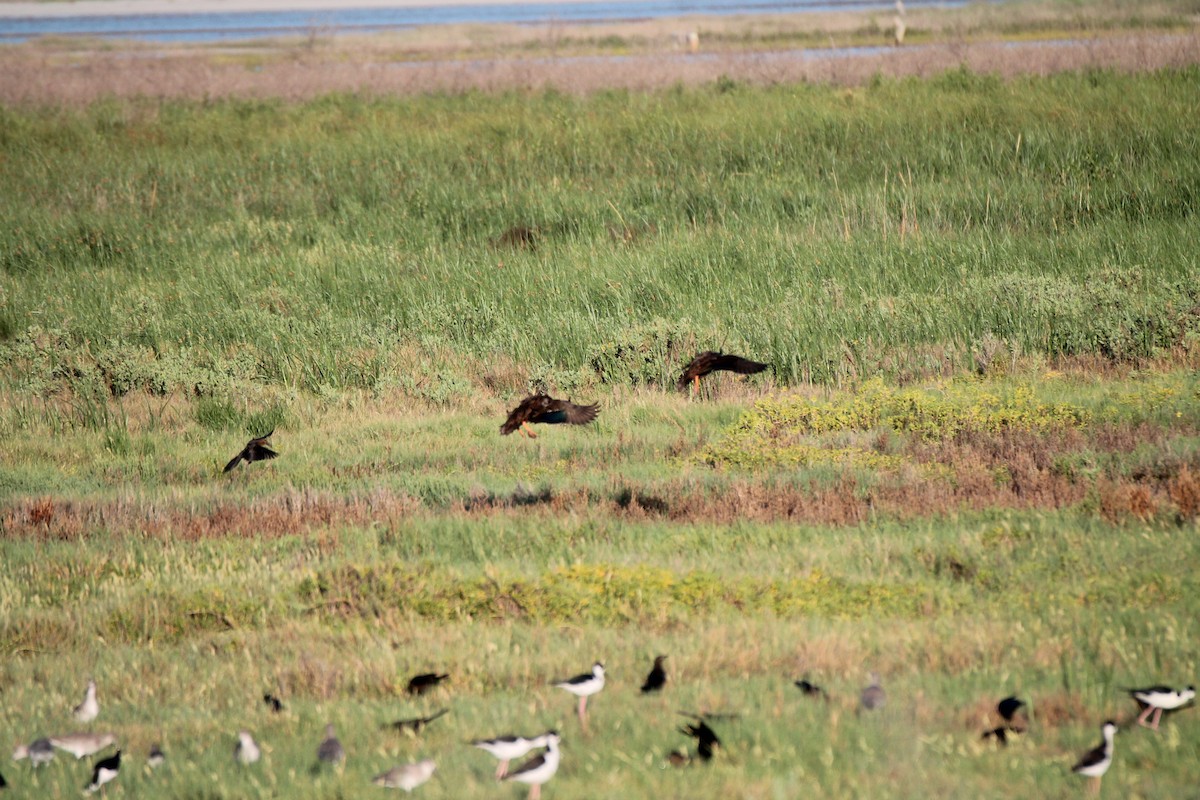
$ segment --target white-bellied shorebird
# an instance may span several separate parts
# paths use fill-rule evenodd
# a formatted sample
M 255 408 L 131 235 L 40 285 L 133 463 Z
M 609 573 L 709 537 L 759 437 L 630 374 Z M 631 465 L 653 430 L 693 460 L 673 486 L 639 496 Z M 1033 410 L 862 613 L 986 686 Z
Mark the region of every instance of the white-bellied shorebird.
M 393 721 L 395 722 L 385 723 L 381 728 L 407 732 L 415 735 L 420 733 L 423 728 L 432 722 L 449 713 L 450 709 L 442 709 L 428 716 L 411 718 Z
M 1165 686 L 1155 686 L 1139 689 L 1127 689 L 1128 693 L 1137 701 L 1142 710 L 1137 719 L 1137 724 L 1156 730 L 1164 711 L 1174 711 L 1187 705 L 1195 699 L 1196 691 L 1191 685 L 1179 691 Z M 1147 724 L 1147 718 L 1153 715 L 1153 720 L 1151 724 Z
M 345 750 L 336 736 L 333 723 L 328 723 L 325 728 L 325 737 L 320 743 L 317 749 L 318 762 L 335 765 L 345 760 Z
M 36 768 L 53 760 L 54 756 L 54 747 L 48 738 L 40 738 L 27 745 L 17 745 L 12 755 L 12 759 L 16 761 L 28 758 L 32 766 Z
M 528 800 L 539 800 L 541 786 L 552 778 L 557 771 L 560 760 L 560 752 L 558 748 L 560 738 L 557 732 L 551 731 L 544 735 L 546 750 L 527 761 L 505 776 L 502 780 L 523 782 L 531 786 Z
M 110 733 L 101 734 L 89 733 L 73 733 L 60 736 L 47 737 L 53 746 L 75 756 L 77 760 L 94 754 L 114 744 L 116 740 L 114 735 Z
M 586 712 L 587 698 L 601 691 L 605 685 L 605 668 L 601 662 L 595 662 L 591 672 L 578 675 L 566 680 L 554 683 L 555 687 L 563 689 L 579 697 L 578 714 L 582 729 L 587 732 L 587 719 Z
M 121 752 L 119 749 L 116 753 L 95 763 L 91 782 L 86 788 L 87 793 L 93 793 L 118 776 L 120 765 Z
M 261 752 L 260 748 L 249 732 L 245 730 L 238 731 L 238 742 L 234 749 L 235 758 L 241 763 L 246 765 L 255 763 L 261 758 Z
M 157 742 L 150 749 L 147 760 L 148 765 L 152 768 L 156 768 L 162 765 L 166 759 L 165 754 Z
M 647 693 L 659 691 L 663 688 L 666 682 L 667 678 L 663 663 L 668 657 L 667 655 L 659 655 L 655 657 L 653 666 L 641 688 L 641 693 Z
M 507 773 L 508 765 L 512 760 L 523 757 L 533 749 L 546 746 L 546 733 L 540 736 L 529 738 L 518 735 L 506 735 L 489 739 L 472 741 L 472 745 L 487 752 L 499 761 L 495 777 L 502 780 Z
M 435 688 L 442 682 L 449 678 L 449 674 L 427 673 L 417 675 L 410 679 L 407 685 L 408 694 L 423 695 Z
M 436 763 L 430 759 L 426 759 L 419 762 L 395 767 L 373 778 L 372 784 L 388 788 L 398 788 L 409 792 L 429 780 L 436 769 Z
M 89 680 L 85 692 L 85 696 L 82 702 L 73 708 L 73 715 L 78 722 L 85 723 L 93 721 L 99 715 L 99 704 L 97 698 L 97 690 L 95 680 Z
M 860 708 L 863 710 L 876 710 L 882 708 L 886 701 L 886 694 L 881 685 L 879 673 L 873 672 L 870 675 L 871 683 L 860 692 Z
M 1114 736 L 1117 730 L 1116 723 L 1107 720 L 1102 727 L 1103 740 L 1101 744 L 1090 750 L 1082 756 L 1071 770 L 1075 773 L 1092 779 L 1093 794 L 1099 794 L 1100 788 L 1100 779 L 1108 770 L 1112 762 L 1114 745 Z

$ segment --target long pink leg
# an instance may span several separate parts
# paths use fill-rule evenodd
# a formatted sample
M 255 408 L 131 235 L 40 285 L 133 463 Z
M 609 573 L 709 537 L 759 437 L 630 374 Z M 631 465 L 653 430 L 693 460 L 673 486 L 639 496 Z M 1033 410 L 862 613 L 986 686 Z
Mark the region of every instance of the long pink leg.
M 509 760 L 502 760 L 497 768 L 496 777 L 498 780 L 503 778 L 507 773 L 507 769 L 509 764 Z
M 1163 708 L 1156 708 L 1152 725 L 1153 729 L 1157 730 L 1159 726 L 1159 722 L 1163 713 Z
M 1137 719 L 1137 723 L 1146 727 L 1151 727 L 1146 725 L 1146 721 L 1149 716 L 1155 709 L 1153 706 L 1147 706 L 1139 716 Z
M 529 800 L 539 800 L 540 796 L 540 784 L 532 784 L 529 797 Z
M 587 722 L 586 709 L 587 697 L 582 695 L 579 700 L 578 713 L 581 723 L 582 730 L 586 733 L 587 731 Z

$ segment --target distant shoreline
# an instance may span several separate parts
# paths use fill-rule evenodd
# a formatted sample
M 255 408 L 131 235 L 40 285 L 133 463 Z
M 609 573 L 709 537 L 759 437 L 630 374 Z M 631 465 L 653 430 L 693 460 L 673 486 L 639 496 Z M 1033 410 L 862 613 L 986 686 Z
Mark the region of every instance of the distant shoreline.
M 52 2 L 0 2 L 0 18 L 50 18 L 96 16 L 113 16 L 300 11 L 308 10 L 313 11 L 343 8 L 401 8 L 475 6 L 510 4 L 514 0 L 349 0 L 340 4 L 335 0 L 56 0 Z M 548 5 L 552 0 L 521 0 L 525 5 Z M 553 0 L 557 2 L 581 3 L 588 0 Z

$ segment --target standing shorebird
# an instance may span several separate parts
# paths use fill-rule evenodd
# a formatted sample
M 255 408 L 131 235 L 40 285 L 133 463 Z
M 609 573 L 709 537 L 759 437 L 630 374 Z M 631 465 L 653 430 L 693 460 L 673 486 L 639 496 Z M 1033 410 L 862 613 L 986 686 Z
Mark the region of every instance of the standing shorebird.
M 530 423 L 583 425 L 592 422 L 599 413 L 599 404 L 581 405 L 564 400 L 553 398 L 543 392 L 524 398 L 517 407 L 511 411 L 500 430 L 501 435 L 508 435 L 518 430 L 532 438 L 536 438 L 537 434 L 530 427 Z
M 518 735 L 507 735 L 489 739 L 472 741 L 472 745 L 487 752 L 499 761 L 495 777 L 499 780 L 504 778 L 507 774 L 509 764 L 512 760 L 523 757 L 533 749 L 546 746 L 548 733 L 543 735 L 531 738 Z
M 1098 795 L 1100 790 L 1100 780 L 1112 764 L 1114 741 L 1114 736 L 1117 730 L 1116 723 L 1107 720 L 1102 727 L 1103 739 L 1101 744 L 1084 754 L 1072 769 L 1074 773 L 1092 779 L 1092 792 Z
M 860 709 L 867 711 L 881 709 L 884 705 L 886 701 L 886 694 L 881 685 L 879 673 L 871 672 L 870 677 L 871 683 L 860 692 Z
M 345 760 L 345 750 L 336 736 L 333 723 L 327 723 L 325 730 L 325 737 L 317 747 L 317 756 L 320 763 L 335 765 Z
M 648 693 L 661 690 L 665 685 L 667 678 L 663 663 L 668 657 L 667 655 L 659 655 L 655 657 L 653 666 L 641 688 L 641 693 Z
M 252 438 L 238 454 L 230 460 L 224 468 L 222 472 L 227 473 L 236 467 L 243 459 L 248 463 L 276 458 L 278 454 L 268 446 L 268 441 L 273 434 L 273 430 L 262 436 Z
M 560 752 L 558 748 L 560 738 L 557 732 L 551 731 L 544 735 L 546 750 L 519 766 L 513 771 L 506 775 L 502 780 L 513 780 L 531 785 L 529 800 L 539 800 L 541 786 L 552 778 L 558 769 L 560 760 Z
M 423 695 L 430 691 L 449 678 L 449 674 L 425 673 L 414 676 L 407 684 L 407 692 L 410 694 Z
M 40 738 L 27 745 L 20 745 L 15 748 L 11 758 L 16 761 L 28 758 L 34 768 L 48 763 L 54 759 L 54 748 L 49 738 Z
M 605 685 L 605 670 L 602 663 L 596 661 L 590 673 L 584 673 L 563 681 L 557 682 L 552 685 L 563 689 L 579 697 L 578 714 L 583 731 L 587 733 L 587 717 L 586 712 L 587 698 L 601 691 Z
M 151 748 L 148 755 L 147 762 L 151 768 L 156 768 L 165 763 L 166 758 L 164 753 L 159 744 L 155 743 Z
M 253 764 L 259 760 L 261 756 L 261 750 L 249 732 L 245 730 L 238 731 L 238 742 L 234 749 L 234 756 L 241 763 L 245 765 Z
M 739 356 L 712 351 L 704 351 L 686 365 L 677 383 L 678 390 L 683 391 L 691 385 L 693 394 L 699 392 L 699 379 L 715 371 L 729 371 L 741 374 L 755 374 L 766 369 L 769 365 L 765 363 L 757 362 Z
M 115 736 L 110 733 L 103 734 L 83 733 L 74 733 L 61 736 L 52 736 L 47 738 L 54 747 L 74 755 L 78 760 L 95 754 L 100 751 L 115 743 Z
M 1137 719 L 1137 724 L 1156 730 L 1164 711 L 1174 711 L 1187 705 L 1194 700 L 1196 693 L 1194 687 L 1189 686 L 1182 690 L 1178 690 L 1163 686 L 1154 686 L 1141 689 L 1128 689 L 1128 693 L 1136 700 L 1143 711 Z M 1151 724 L 1147 724 L 1146 720 L 1153 714 L 1153 720 Z
M 115 754 L 97 762 L 94 766 L 91 783 L 86 788 L 87 793 L 92 793 L 98 790 L 107 783 L 115 779 L 119 774 L 121 750 L 118 750 Z
M 373 778 L 372 784 L 388 788 L 399 788 L 409 792 L 430 779 L 436 768 L 435 762 L 429 758 L 416 763 L 395 767 Z
M 85 723 L 93 721 L 99 715 L 99 705 L 96 693 L 96 684 L 94 680 L 89 679 L 85 692 L 85 696 L 82 702 L 73 709 L 73 715 L 78 722 Z

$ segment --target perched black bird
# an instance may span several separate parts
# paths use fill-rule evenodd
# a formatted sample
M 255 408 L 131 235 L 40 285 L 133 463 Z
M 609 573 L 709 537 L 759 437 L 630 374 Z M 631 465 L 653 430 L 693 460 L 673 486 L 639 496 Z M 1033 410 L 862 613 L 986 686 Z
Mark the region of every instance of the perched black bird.
M 666 655 L 658 655 L 654 660 L 654 664 L 645 681 L 641 688 L 641 693 L 648 693 L 658 691 L 662 689 L 666 683 L 667 677 L 666 673 L 663 667 L 663 662 L 669 657 Z
M 683 715 L 692 718 L 696 722 L 687 724 L 679 729 L 680 732 L 697 740 L 697 753 L 702 760 L 707 761 L 711 760 L 714 754 L 714 748 L 719 747 L 721 742 L 718 736 L 707 724 L 702 716 L 679 711 Z
M 96 792 L 105 784 L 115 779 L 119 773 L 121 751 L 119 750 L 113 755 L 95 763 L 91 783 L 85 788 L 88 793 Z
M 425 673 L 414 676 L 409 682 L 407 686 L 407 692 L 410 694 L 422 695 L 434 688 L 441 682 L 449 678 L 448 674 Z
M 284 705 L 278 697 L 270 693 L 264 693 L 262 700 L 273 713 L 280 713 L 284 711 Z
M 225 467 L 223 472 L 229 472 L 243 460 L 248 463 L 275 458 L 278 454 L 267 446 L 267 441 L 273 434 L 273 430 L 262 436 L 251 439 L 246 445 Z
M 822 698 L 828 701 L 828 696 L 824 688 L 811 682 L 806 679 L 803 679 L 794 681 L 794 685 L 800 689 L 804 696 Z
M 429 716 L 407 719 L 384 724 L 381 728 L 402 731 L 409 731 L 415 734 L 419 734 L 424 727 L 433 721 L 450 712 L 449 709 L 443 709 Z
M 519 429 L 531 437 L 537 437 L 529 426 L 530 423 L 583 425 L 592 422 L 599 412 L 599 404 L 580 405 L 564 400 L 556 399 L 542 393 L 526 397 L 510 414 L 500 429 L 501 435 L 508 435 Z
M 682 392 L 691 384 L 695 390 L 699 390 L 699 379 L 715 371 L 729 371 L 741 374 L 754 374 L 765 370 L 769 365 L 765 363 L 756 362 L 739 356 L 710 351 L 705 351 L 696 356 L 692 361 L 687 364 L 677 383 L 677 388 Z

